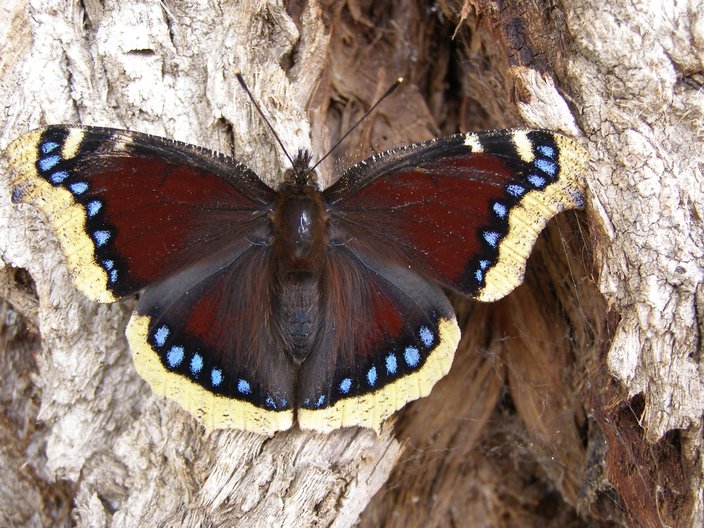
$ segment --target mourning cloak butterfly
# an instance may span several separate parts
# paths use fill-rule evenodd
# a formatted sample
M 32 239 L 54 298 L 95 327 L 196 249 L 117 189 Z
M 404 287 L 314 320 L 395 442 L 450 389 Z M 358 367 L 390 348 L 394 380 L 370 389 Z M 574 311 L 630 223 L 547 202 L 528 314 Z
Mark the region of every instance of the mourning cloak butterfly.
M 252 170 L 230 157 L 187 144 L 124 130 L 58 125 L 35 130 L 13 142 L 7 151 L 13 173 L 12 201 L 32 203 L 44 212 L 59 240 L 76 287 L 92 300 L 111 302 L 142 291 L 126 331 L 137 370 L 157 394 L 174 399 L 209 428 L 238 428 L 265 434 L 291 427 L 295 415 L 301 428 L 324 431 L 356 425 L 379 429 L 383 420 L 409 402 L 426 395 L 449 370 L 460 335 L 453 310 L 441 286 L 485 302 L 499 299 L 522 282 L 527 257 L 540 231 L 554 214 L 583 204 L 583 184 L 579 176 L 587 157 L 584 150 L 563 135 L 541 130 L 495 131 L 454 135 L 377 154 L 349 168 L 336 183 L 321 192 L 308 170 L 310 157 L 302 152 L 276 192 L 260 180 Z

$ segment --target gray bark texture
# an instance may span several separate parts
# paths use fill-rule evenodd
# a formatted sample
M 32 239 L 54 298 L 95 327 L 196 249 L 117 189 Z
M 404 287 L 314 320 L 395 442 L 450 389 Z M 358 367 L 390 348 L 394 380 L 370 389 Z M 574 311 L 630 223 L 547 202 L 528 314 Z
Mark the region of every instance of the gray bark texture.
M 291 430 L 269 438 L 233 430 L 209 433 L 175 404 L 155 396 L 134 370 L 123 331 L 135 302 L 101 305 L 87 301 L 71 285 L 57 241 L 37 210 L 11 204 L 4 158 L 0 163 L 0 417 L 0 526 L 263 526 L 639 526 L 698 527 L 704 525 L 702 433 L 704 297 L 704 10 L 696 2 L 556 1 L 422 0 L 370 1 L 192 0 L 8 0 L 0 8 L 0 95 L 4 103 L 0 149 L 27 130 L 51 123 L 91 124 L 154 133 L 233 154 L 274 186 L 289 165 L 232 74 L 239 69 L 290 152 L 309 148 L 317 160 L 399 75 L 406 80 L 321 168 L 322 185 L 331 183 L 341 168 L 379 150 L 458 131 L 517 126 L 550 128 L 578 136 L 591 153 L 586 211 L 559 215 L 543 233 L 529 262 L 526 283 L 500 302 L 486 305 L 453 298 L 464 335 L 452 369 L 427 398 L 410 405 L 385 424 L 381 434 L 354 428 L 323 435 Z

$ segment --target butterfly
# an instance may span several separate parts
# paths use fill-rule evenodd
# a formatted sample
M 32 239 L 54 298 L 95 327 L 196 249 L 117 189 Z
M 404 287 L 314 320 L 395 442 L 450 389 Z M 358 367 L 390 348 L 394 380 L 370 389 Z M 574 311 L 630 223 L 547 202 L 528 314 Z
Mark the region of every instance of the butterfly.
M 497 301 L 522 282 L 527 258 L 539 233 L 554 214 L 583 204 L 585 152 L 574 140 L 547 130 L 505 130 L 457 134 L 376 154 L 347 169 L 334 184 L 323 190 L 317 186 L 308 153 L 300 152 L 277 190 L 266 185 L 250 168 L 230 157 L 199 147 L 136 132 L 106 128 L 56 125 L 31 131 L 8 146 L 13 202 L 32 204 L 43 211 L 59 241 L 74 285 L 91 300 L 109 303 L 139 293 L 139 299 L 126 331 L 136 369 L 157 394 L 173 399 L 209 428 L 237 428 L 267 435 L 294 425 L 323 432 L 350 425 L 379 429 L 385 419 L 411 401 L 427 395 L 450 368 L 461 333 L 443 287 L 481 301 Z

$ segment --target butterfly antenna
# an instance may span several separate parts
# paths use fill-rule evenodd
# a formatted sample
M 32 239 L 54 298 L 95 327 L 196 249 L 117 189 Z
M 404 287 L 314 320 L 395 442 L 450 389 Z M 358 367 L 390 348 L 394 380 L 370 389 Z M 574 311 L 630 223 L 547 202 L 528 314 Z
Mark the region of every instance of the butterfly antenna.
M 385 92 L 367 111 L 354 125 L 350 127 L 347 131 L 329 150 L 324 156 L 313 165 L 305 175 L 307 176 L 313 172 L 350 134 L 363 121 L 370 115 L 381 102 L 394 92 L 403 81 L 403 77 L 400 77 L 393 82 Z
M 259 114 L 270 130 L 294 169 L 295 171 L 296 165 L 286 149 L 278 135 L 273 127 L 270 123 L 253 96 L 239 71 L 235 71 L 235 75 L 238 81 L 250 99 Z

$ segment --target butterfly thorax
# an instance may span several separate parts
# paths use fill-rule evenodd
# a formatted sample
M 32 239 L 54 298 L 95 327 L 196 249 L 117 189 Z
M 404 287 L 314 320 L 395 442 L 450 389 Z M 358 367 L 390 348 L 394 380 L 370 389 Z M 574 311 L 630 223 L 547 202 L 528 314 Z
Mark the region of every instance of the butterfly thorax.
M 321 256 L 324 252 L 328 242 L 327 227 L 327 216 L 320 192 L 315 185 L 285 184 L 279 188 L 279 197 L 270 216 L 274 252 L 283 269 L 290 271 L 315 271 L 319 269 Z

